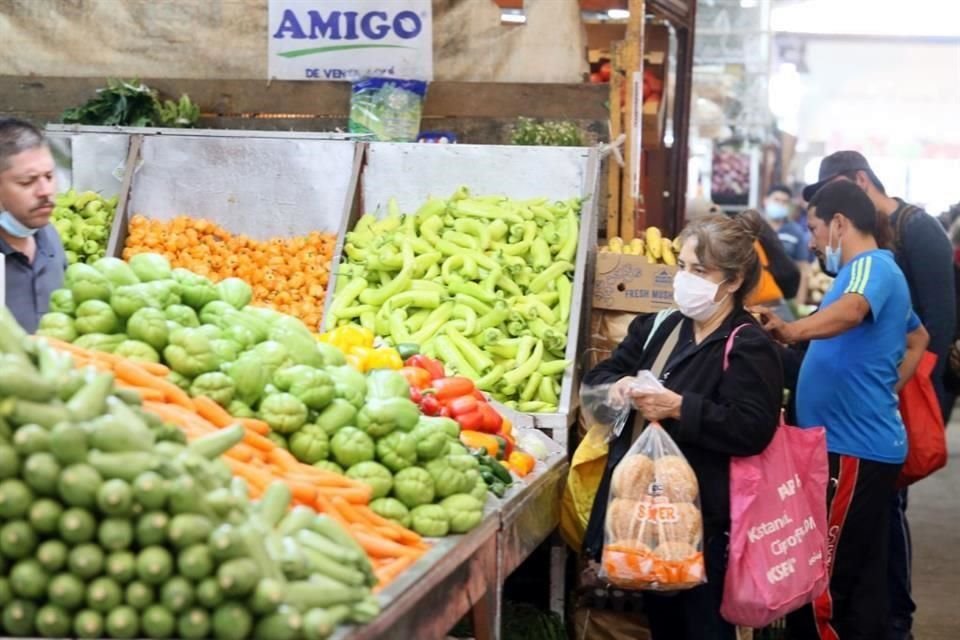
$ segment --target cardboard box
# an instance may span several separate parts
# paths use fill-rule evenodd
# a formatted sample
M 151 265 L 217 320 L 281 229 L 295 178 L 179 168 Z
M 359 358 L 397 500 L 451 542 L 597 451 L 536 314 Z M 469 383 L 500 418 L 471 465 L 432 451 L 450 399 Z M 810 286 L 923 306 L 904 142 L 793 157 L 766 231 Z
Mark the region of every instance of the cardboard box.
M 641 313 L 653 313 L 673 306 L 673 280 L 678 267 L 659 264 L 649 264 L 646 257 L 611 253 L 597 253 L 593 301 L 593 308 Z

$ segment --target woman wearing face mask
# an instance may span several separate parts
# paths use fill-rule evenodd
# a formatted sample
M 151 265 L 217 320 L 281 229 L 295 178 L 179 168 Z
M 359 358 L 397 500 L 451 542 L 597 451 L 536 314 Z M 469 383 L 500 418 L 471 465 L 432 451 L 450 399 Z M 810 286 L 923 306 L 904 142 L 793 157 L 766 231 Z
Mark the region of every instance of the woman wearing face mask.
M 771 440 L 778 423 L 783 384 L 782 368 L 774 344 L 744 307 L 744 300 L 758 282 L 761 267 L 753 245 L 759 231 L 757 218 L 716 216 L 703 217 L 690 223 L 681 235 L 680 268 L 674 282 L 674 298 L 679 311 L 670 314 L 654 330 L 655 318 L 638 317 L 611 356 L 588 373 L 583 382 L 593 385 L 615 383 L 612 393 L 631 400 L 635 408 L 621 435 L 610 445 L 609 457 L 585 536 L 584 553 L 599 562 L 602 546 L 611 474 L 648 421 L 658 421 L 676 441 L 698 478 L 704 529 L 704 549 L 708 583 L 674 594 L 644 593 L 645 606 L 654 640 L 734 640 L 735 628 L 720 617 L 729 525 L 729 466 L 731 456 L 750 456 L 762 452 Z M 656 370 L 662 361 L 662 371 L 654 371 L 667 390 L 656 394 L 631 394 L 628 379 L 640 370 Z M 724 369 L 724 351 L 730 333 L 738 326 L 727 365 Z

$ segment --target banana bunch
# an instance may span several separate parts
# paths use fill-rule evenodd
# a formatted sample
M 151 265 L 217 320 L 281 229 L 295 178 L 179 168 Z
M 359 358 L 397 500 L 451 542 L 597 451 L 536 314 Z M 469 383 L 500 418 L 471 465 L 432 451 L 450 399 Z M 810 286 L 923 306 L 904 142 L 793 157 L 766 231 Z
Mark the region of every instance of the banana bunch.
M 198 106 L 190 100 L 189 95 L 183 94 L 178 103 L 168 99 L 159 106 L 158 111 L 162 125 L 172 127 L 191 127 L 195 125 L 200 115 L 200 110 Z
M 613 253 L 627 255 L 645 256 L 649 264 L 658 264 L 673 265 L 677 264 L 676 256 L 679 252 L 680 246 L 679 238 L 672 239 L 663 237 L 659 228 L 650 226 L 638 237 L 634 238 L 628 242 L 619 237 L 612 237 L 606 245 L 599 248 L 600 253 Z

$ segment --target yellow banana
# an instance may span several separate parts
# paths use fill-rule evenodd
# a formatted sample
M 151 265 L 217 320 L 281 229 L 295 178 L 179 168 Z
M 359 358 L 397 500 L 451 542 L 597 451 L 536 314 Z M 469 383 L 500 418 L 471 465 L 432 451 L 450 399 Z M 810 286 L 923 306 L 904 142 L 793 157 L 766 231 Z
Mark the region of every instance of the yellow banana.
M 673 239 L 672 246 L 675 254 L 679 254 L 682 246 L 680 236 Z
M 674 266 L 677 262 L 673 249 L 673 243 L 667 238 L 662 238 L 662 260 L 664 264 Z
M 609 253 L 610 251 L 608 246 L 606 245 L 600 245 L 598 248 L 598 252 L 601 253 Z
M 622 253 L 624 245 L 622 238 L 616 236 L 609 239 L 608 246 L 611 253 Z
M 645 252 L 645 244 L 642 238 L 634 238 L 630 243 L 630 245 L 636 255 L 643 255 Z
M 649 254 L 656 259 L 661 258 L 662 240 L 662 236 L 660 230 L 656 227 L 651 226 L 647 228 L 645 233 L 646 237 L 646 243 Z
M 623 246 L 622 249 L 621 253 L 625 255 L 637 255 L 632 246 L 628 244 Z

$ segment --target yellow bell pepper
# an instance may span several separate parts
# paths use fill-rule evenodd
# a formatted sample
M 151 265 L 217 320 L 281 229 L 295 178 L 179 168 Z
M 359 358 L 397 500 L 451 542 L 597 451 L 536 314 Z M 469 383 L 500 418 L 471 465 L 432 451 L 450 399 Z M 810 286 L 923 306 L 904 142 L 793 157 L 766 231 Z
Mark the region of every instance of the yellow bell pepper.
M 401 369 L 404 365 L 403 360 L 395 349 L 384 347 L 373 350 L 367 360 L 367 364 L 368 370 L 377 369 Z
M 338 348 L 348 354 L 355 347 L 364 347 L 373 348 L 375 335 L 370 331 L 357 325 L 349 324 L 337 328 L 320 336 L 320 340 Z

